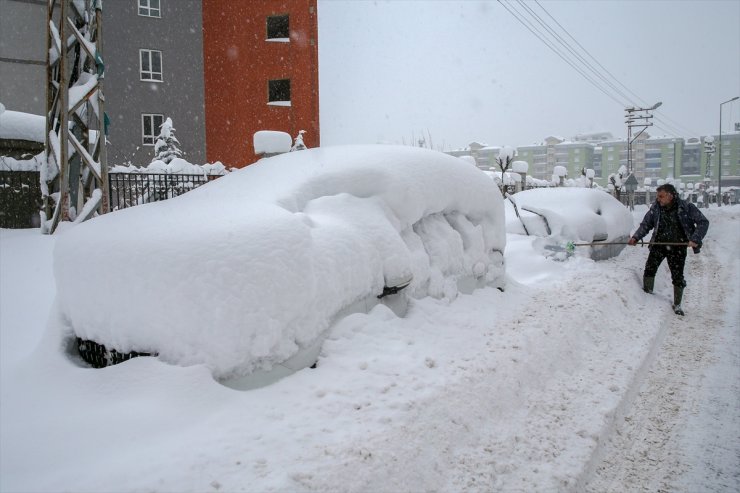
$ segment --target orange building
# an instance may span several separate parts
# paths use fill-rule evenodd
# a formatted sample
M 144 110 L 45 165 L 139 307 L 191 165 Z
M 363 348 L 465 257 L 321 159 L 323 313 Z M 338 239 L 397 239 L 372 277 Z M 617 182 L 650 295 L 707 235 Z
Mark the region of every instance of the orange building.
M 308 147 L 319 147 L 318 33 L 316 0 L 202 0 L 206 135 L 206 152 L 208 162 L 222 161 L 227 166 L 242 167 L 256 161 L 252 138 L 255 132 L 262 130 L 287 131 L 294 139 L 300 130 L 305 130 L 304 141 Z

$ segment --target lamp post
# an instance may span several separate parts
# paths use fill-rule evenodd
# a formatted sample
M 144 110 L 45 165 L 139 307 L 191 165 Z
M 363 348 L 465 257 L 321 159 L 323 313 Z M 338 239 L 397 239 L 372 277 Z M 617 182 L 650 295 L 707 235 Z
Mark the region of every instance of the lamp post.
M 722 201 L 721 187 L 722 165 L 722 106 L 730 102 L 740 99 L 739 95 L 720 104 L 720 113 L 719 134 L 718 157 L 718 189 L 717 193 L 718 199 L 718 207 L 721 207 Z

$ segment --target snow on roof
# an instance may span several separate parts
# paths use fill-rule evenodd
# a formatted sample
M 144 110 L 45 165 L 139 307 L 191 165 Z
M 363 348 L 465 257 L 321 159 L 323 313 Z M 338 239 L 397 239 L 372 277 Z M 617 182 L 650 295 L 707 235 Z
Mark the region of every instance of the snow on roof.
M 0 113 L 0 139 L 6 139 L 23 140 L 42 143 L 45 143 L 45 118 L 42 116 L 20 112 L 6 110 Z
M 413 275 L 408 291 L 411 296 L 455 297 L 457 277 L 469 275 L 491 283 L 502 282 L 505 239 L 503 202 L 496 186 L 487 176 L 461 159 L 425 149 L 395 146 L 345 146 L 314 149 L 267 158 L 174 199 L 143 205 L 97 217 L 63 232 L 56 241 L 55 266 L 59 311 L 74 333 L 120 351 L 158 352 L 162 360 L 179 365 L 205 364 L 218 378 L 242 375 L 280 363 L 318 339 L 339 311 L 364 298 L 381 294 L 383 287 Z M 126 293 L 125 310 L 114 292 Z

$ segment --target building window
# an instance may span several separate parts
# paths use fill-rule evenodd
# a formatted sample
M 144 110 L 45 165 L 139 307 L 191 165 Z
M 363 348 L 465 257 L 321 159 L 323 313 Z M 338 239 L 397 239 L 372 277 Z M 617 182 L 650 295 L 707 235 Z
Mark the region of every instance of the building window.
M 159 130 L 164 121 L 163 115 L 159 114 L 142 114 L 142 145 L 154 145 L 156 139 L 159 134 Z
M 290 79 L 282 79 L 278 80 L 270 80 L 268 83 L 268 104 L 289 106 L 291 99 L 291 92 Z
M 267 39 L 272 40 L 289 41 L 289 15 L 281 15 L 277 16 L 267 16 Z
M 140 79 L 143 81 L 162 81 L 162 51 L 141 49 L 140 52 Z
M 161 18 L 160 0 L 138 0 L 138 14 L 142 16 Z

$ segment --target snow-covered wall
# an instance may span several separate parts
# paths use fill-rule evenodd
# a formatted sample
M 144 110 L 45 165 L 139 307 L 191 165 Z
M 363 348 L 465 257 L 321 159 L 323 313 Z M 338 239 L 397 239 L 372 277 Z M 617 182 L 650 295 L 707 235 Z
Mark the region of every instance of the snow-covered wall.
M 23 140 L 41 143 L 45 143 L 45 118 L 42 116 L 14 111 L 6 110 L 0 113 L 0 139 L 6 139 Z

